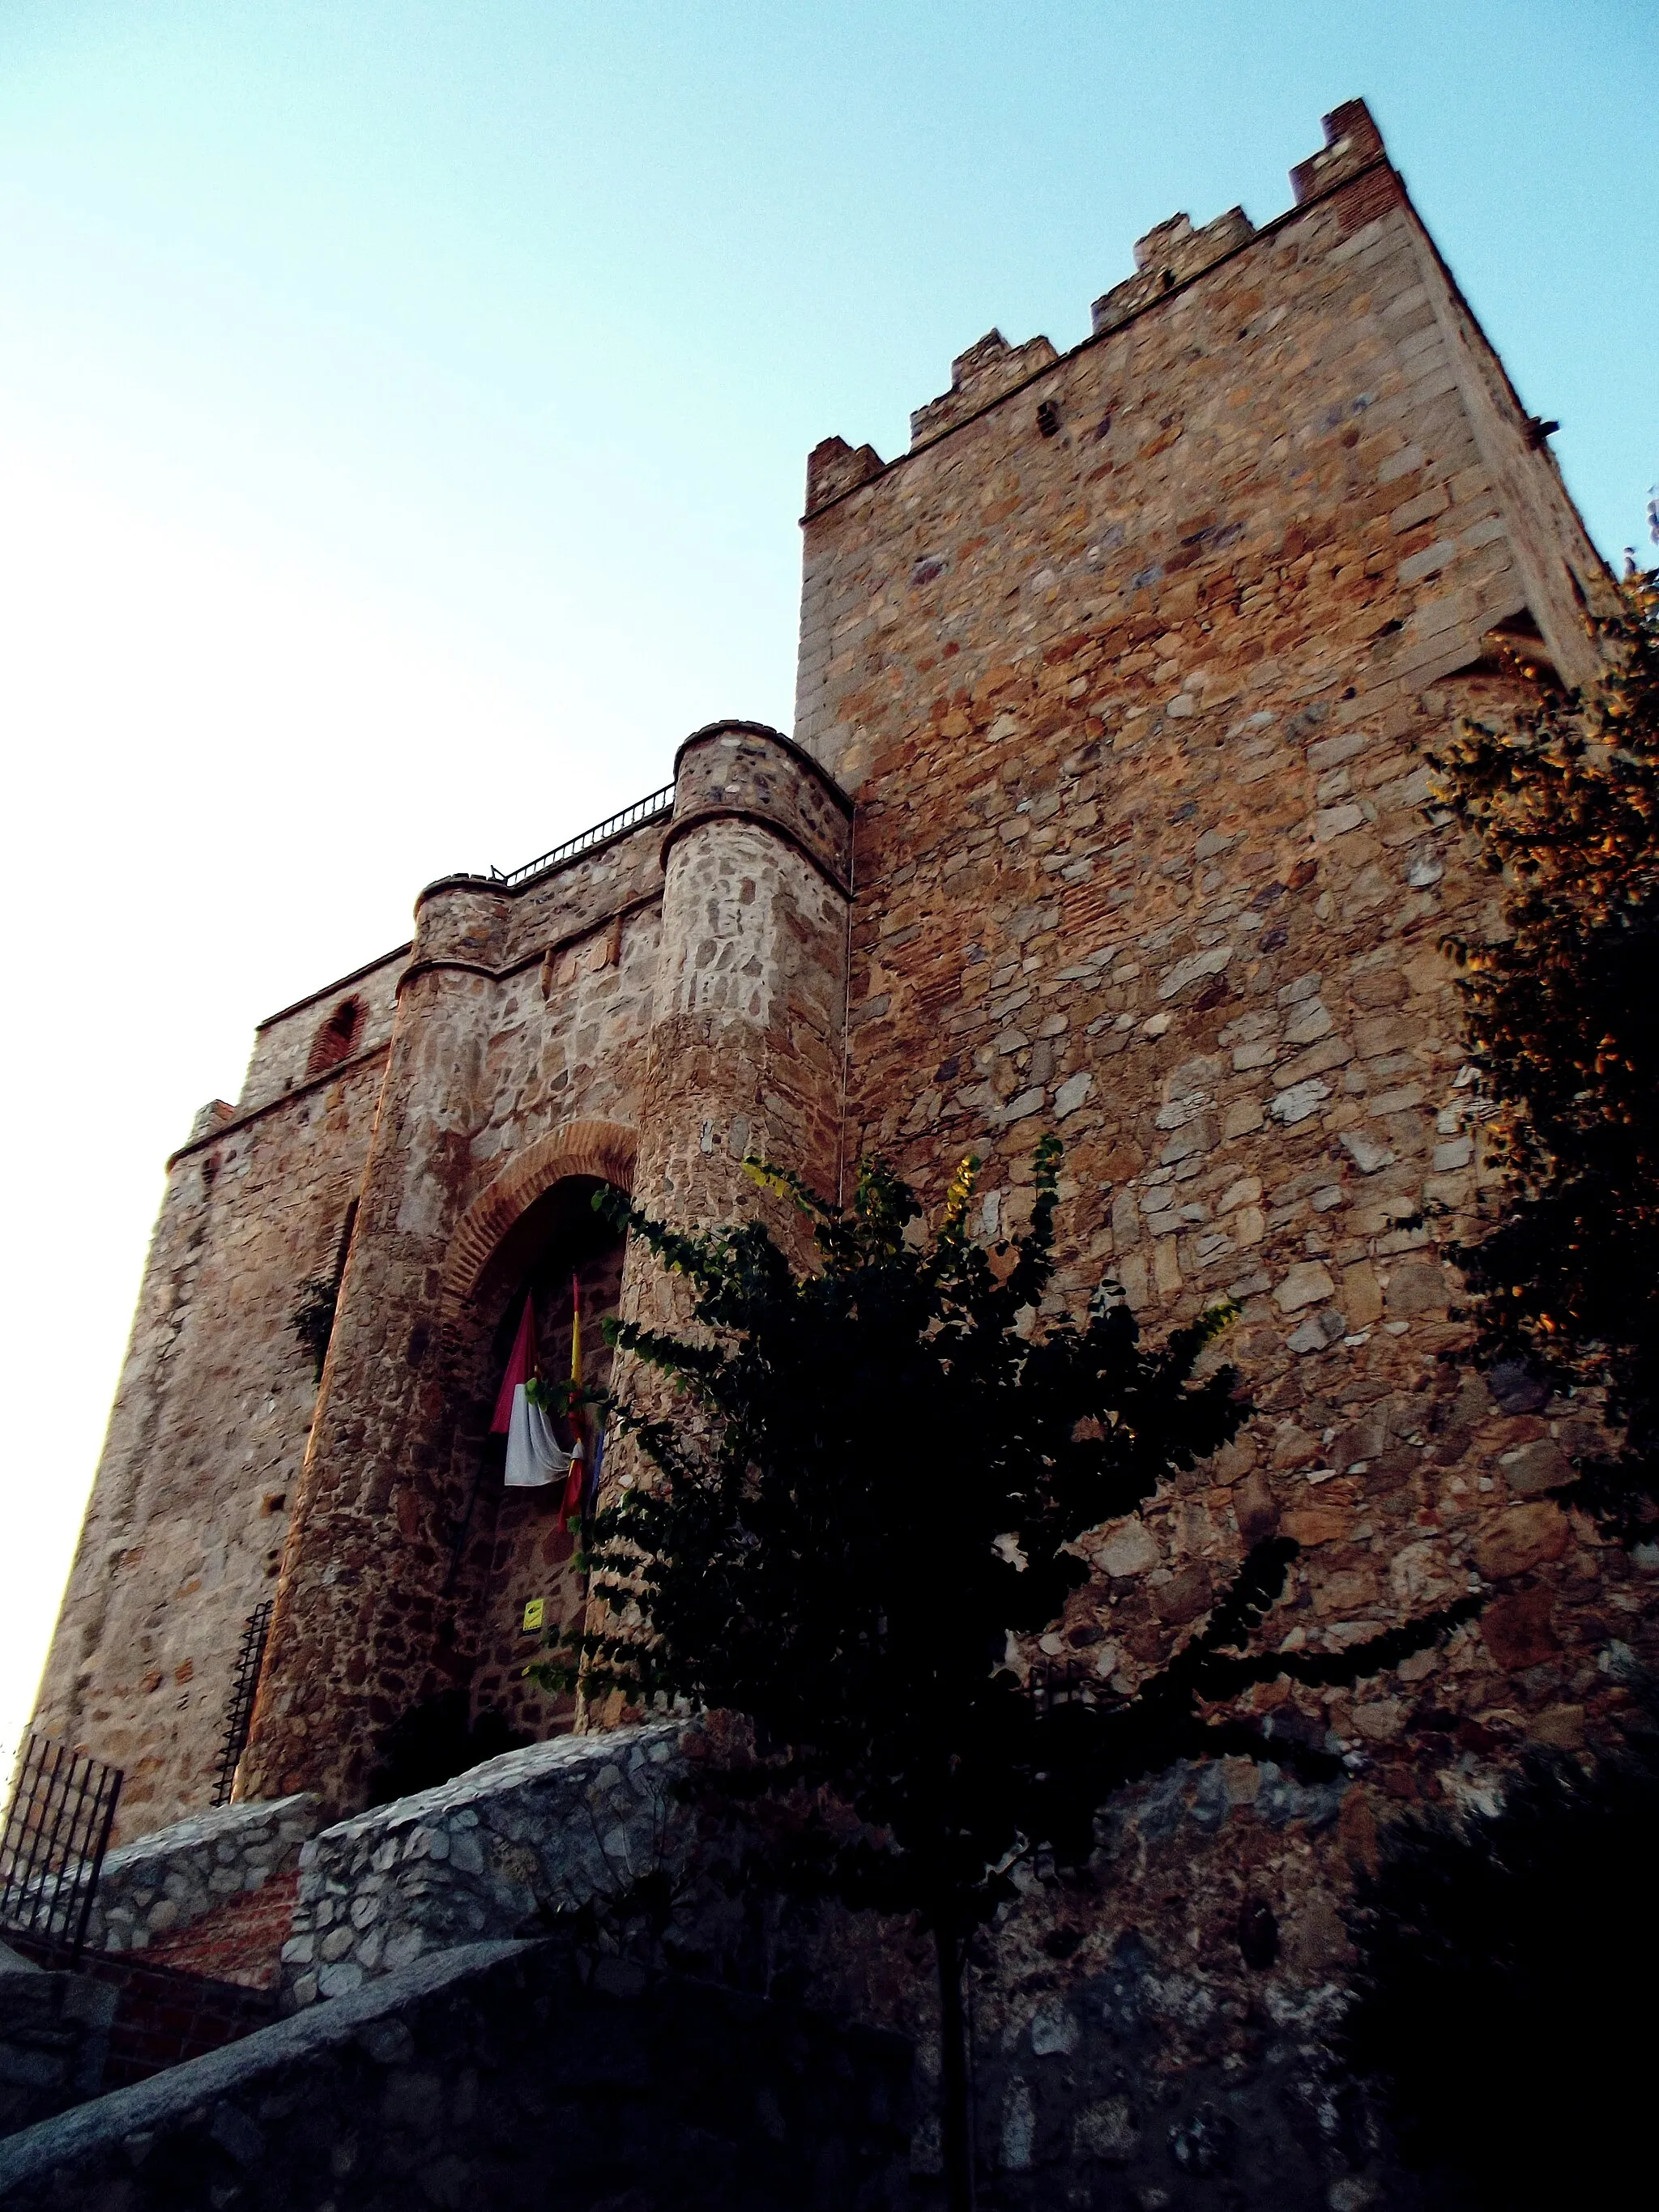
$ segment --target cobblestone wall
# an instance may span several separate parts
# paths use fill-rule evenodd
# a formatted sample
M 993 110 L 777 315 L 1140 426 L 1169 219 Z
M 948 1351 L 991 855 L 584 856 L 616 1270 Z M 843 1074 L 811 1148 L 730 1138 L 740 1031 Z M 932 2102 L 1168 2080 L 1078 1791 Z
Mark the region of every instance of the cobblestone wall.
M 1375 2117 L 1333 2060 L 1329 2038 L 1343 2007 L 1340 1899 L 1317 1871 L 1325 1840 L 1364 1838 L 1364 1802 L 1346 1781 L 1307 1786 L 1276 1765 L 1237 1759 L 1175 1770 L 1119 1799 L 1102 1819 L 1095 1857 L 1063 1875 L 1041 1863 L 1021 1871 L 1018 1899 L 975 1941 L 970 1966 L 977 2145 L 987 2199 L 1015 2212 L 1066 2201 L 1073 2191 L 1164 2191 L 1164 2203 L 1203 2203 L 1212 2182 L 1227 2180 L 1233 2202 L 1294 2212 L 1417 2202 L 1391 2160 Z M 658 1725 L 540 1746 L 328 1830 L 309 1843 L 283 1978 L 292 2007 L 342 1999 L 424 1957 L 481 1941 L 521 1936 L 585 1905 L 607 1909 L 600 1939 L 640 1966 L 695 1960 L 700 1974 L 765 1995 L 789 1990 L 833 2015 L 898 2031 L 918 2048 L 918 2108 L 911 2160 L 921 2203 L 938 2177 L 936 2003 L 928 1938 L 907 1921 L 784 1905 L 743 1863 L 740 1838 L 684 1786 L 709 1747 L 697 1733 Z M 1204 1941 L 1194 1946 L 1169 1906 L 1200 1898 Z M 1238 1932 L 1248 1918 L 1254 1936 L 1249 1972 L 1242 1968 Z M 654 1883 L 658 1917 L 635 1913 L 639 1891 Z
M 174 1936 L 297 1866 L 302 1846 L 318 1826 L 319 1806 L 315 1797 L 301 1794 L 280 1802 L 231 1804 L 186 1819 L 107 1854 L 88 1921 L 87 1941 L 93 1948 L 114 1953 L 146 1950 L 159 1938 Z
M 678 1888 L 686 1882 L 694 1823 L 674 1794 L 686 1771 L 678 1726 L 664 1725 L 585 1738 L 565 1737 L 502 1756 L 445 1784 L 329 1827 L 306 1845 L 291 1936 L 283 1950 L 284 1986 L 295 2007 L 341 1996 L 428 1953 L 464 1942 L 524 1935 L 550 1914 L 624 1896 L 648 1875 Z

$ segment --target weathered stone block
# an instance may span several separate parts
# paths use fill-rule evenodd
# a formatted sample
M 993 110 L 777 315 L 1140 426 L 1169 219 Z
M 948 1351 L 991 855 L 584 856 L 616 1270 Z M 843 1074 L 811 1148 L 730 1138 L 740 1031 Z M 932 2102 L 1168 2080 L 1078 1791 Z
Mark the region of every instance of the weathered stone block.
M 1510 1508 L 1488 1527 L 1475 1547 L 1475 1562 L 1482 1574 L 1495 1580 L 1516 1575 L 1550 1559 L 1559 1558 L 1566 1548 L 1570 1531 L 1566 1518 L 1555 1505 L 1547 1502 Z

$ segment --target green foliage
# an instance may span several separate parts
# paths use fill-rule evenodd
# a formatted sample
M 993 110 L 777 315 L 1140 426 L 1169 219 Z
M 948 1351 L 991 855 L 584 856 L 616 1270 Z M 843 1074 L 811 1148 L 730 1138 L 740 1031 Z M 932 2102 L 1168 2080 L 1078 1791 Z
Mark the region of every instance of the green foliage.
M 1653 1838 L 1659 1826 L 1659 1747 L 1650 1737 L 1587 1773 L 1570 1760 L 1534 1757 L 1512 1785 L 1501 1810 L 1458 1825 L 1446 1819 L 1402 1822 L 1389 1830 L 1378 1875 L 1363 1887 L 1352 1926 L 1360 1962 L 1344 2039 L 1350 2063 L 1382 2086 L 1403 2149 L 1417 2163 L 1455 2171 L 1474 2203 L 1500 2212 L 1626 2202 L 1646 2163 L 1655 2045 L 1645 1996 L 1659 1976 L 1659 1931 L 1643 1902 L 1650 1890 Z
M 611 1194 L 596 1198 L 690 1286 L 691 1326 L 682 1336 L 613 1326 L 612 1341 L 673 1378 L 684 1396 L 676 1419 L 646 1421 L 623 1403 L 611 1419 L 639 1438 L 652 1473 L 599 1513 L 592 1535 L 592 1584 L 609 1617 L 539 1671 L 544 1681 L 644 1702 L 661 1694 L 750 1716 L 762 1744 L 779 1747 L 775 1783 L 828 1791 L 860 1817 L 861 1833 L 818 1834 L 820 1876 L 850 1901 L 922 1911 L 936 1927 L 969 1928 L 1008 1893 L 1007 1869 L 1040 1843 L 1086 1856 L 1096 1807 L 1122 1781 L 1211 1751 L 1267 1748 L 1254 1728 L 1211 1711 L 1269 1675 L 1349 1680 L 1433 1639 L 1446 1616 L 1406 1633 L 1398 1650 L 1250 1656 L 1250 1637 L 1280 1592 L 1296 1546 L 1282 1540 L 1257 1547 L 1201 1632 L 1134 1698 L 1047 1704 L 1009 1663 L 1009 1641 L 1048 1631 L 1090 1571 L 1079 1540 L 1149 1501 L 1170 1477 L 1224 1444 L 1248 1415 L 1230 1368 L 1203 1373 L 1200 1358 L 1231 1316 L 1220 1306 L 1150 1351 L 1114 1285 L 1103 1285 L 1082 1322 L 1048 1314 L 1060 1146 L 1051 1137 L 1037 1148 L 1030 1229 L 991 1255 L 966 1230 L 975 1163 L 964 1163 L 930 1237 L 911 1191 L 881 1163 L 866 1164 L 849 1209 L 831 1207 L 792 1177 L 755 1164 L 755 1176 L 797 1206 L 816 1243 L 817 1267 L 799 1273 L 761 1224 L 692 1235 L 665 1230 Z
M 1590 695 L 1553 696 L 1504 727 L 1472 725 L 1438 762 L 1442 801 L 1478 839 L 1483 865 L 1503 881 L 1503 942 L 1447 941 L 1465 971 L 1461 985 L 1482 1091 L 1497 1109 L 1486 1137 L 1504 1182 L 1498 1225 L 1457 1253 L 1475 1293 L 1482 1352 L 1528 1359 L 1558 1383 L 1604 1388 L 1610 1419 L 1626 1432 L 1619 1456 L 1586 1470 L 1577 1496 L 1632 1541 L 1650 1524 L 1659 1490 L 1659 571 L 1626 578 L 1622 613 L 1603 627 L 1612 659 L 1609 678 Z

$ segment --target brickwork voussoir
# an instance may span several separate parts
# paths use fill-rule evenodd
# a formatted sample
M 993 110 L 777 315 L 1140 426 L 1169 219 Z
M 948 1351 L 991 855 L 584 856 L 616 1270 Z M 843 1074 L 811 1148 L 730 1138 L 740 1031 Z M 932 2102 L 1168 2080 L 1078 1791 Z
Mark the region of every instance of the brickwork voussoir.
M 605 1182 L 625 1192 L 631 1190 L 637 1146 L 636 1133 L 617 1123 L 592 1119 L 568 1123 L 520 1152 L 467 1210 L 453 1233 L 443 1267 L 440 1308 L 442 1328 L 452 1337 L 459 1325 L 463 1310 L 507 1231 L 533 1202 L 562 1179 L 581 1176 Z

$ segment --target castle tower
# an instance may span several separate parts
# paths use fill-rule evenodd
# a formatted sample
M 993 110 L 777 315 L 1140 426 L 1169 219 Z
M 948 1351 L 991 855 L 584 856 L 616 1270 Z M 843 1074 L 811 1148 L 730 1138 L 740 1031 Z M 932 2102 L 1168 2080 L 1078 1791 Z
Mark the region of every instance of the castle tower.
M 1095 303 L 1092 335 L 1068 353 L 991 333 L 954 362 L 950 391 L 915 412 L 909 450 L 891 461 L 833 438 L 809 461 L 797 737 L 857 797 L 859 862 L 850 975 L 848 1115 L 926 1188 L 941 1190 L 964 1150 L 985 1151 L 985 1226 L 1020 1218 L 1036 1134 L 1053 1127 L 1068 1146 L 1069 1290 L 1116 1271 L 1141 1311 L 1170 1316 L 1232 1289 L 1285 1408 L 1369 1389 L 1450 1296 L 1427 1230 L 1398 1227 L 1429 1200 L 1462 1214 L 1476 1180 L 1457 1004 L 1439 937 L 1450 924 L 1479 927 L 1486 895 L 1444 820 L 1428 819 L 1429 756 L 1468 711 L 1502 700 L 1501 646 L 1522 641 L 1535 681 L 1585 682 L 1598 665 L 1589 611 L 1608 603 L 1609 578 L 1565 490 L 1542 426 L 1527 415 L 1414 212 L 1363 102 L 1327 118 L 1327 147 L 1292 173 L 1296 204 L 1259 230 L 1237 208 L 1200 228 L 1178 215 L 1138 243 L 1135 273 Z
M 1444 1249 L 1473 1223 L 1483 1170 L 1445 933 L 1487 927 L 1491 891 L 1431 800 L 1431 757 L 1460 717 L 1592 678 L 1611 585 L 1549 453 L 1415 213 L 1363 103 L 1336 110 L 1281 216 L 1159 224 L 1071 351 L 991 332 L 960 356 L 895 459 L 830 438 L 808 462 L 797 730 L 715 723 L 681 747 L 674 786 L 506 878 L 451 878 L 422 896 L 416 941 L 264 1024 L 242 1100 L 210 1111 L 175 1162 L 105 1462 L 43 1692 L 40 1721 L 101 1757 L 130 1759 L 134 1822 L 154 1826 L 204 1801 L 239 1630 L 283 1556 L 277 1615 L 241 1788 L 358 1803 L 384 1727 L 434 1688 L 521 1680 L 525 1600 L 573 1619 L 580 1584 L 553 1523 L 502 1499 L 488 1418 L 514 1316 L 571 1254 L 572 1225 L 606 1181 L 673 1224 L 711 1226 L 769 1203 L 740 1173 L 746 1154 L 770 1156 L 834 1194 L 868 1150 L 937 1194 L 965 1151 L 985 1158 L 974 1231 L 993 1241 L 1025 1218 L 1036 1136 L 1066 1141 L 1056 1299 L 1073 1305 L 1110 1274 L 1155 1329 L 1227 1295 L 1243 1315 L 1230 1344 L 1261 1410 L 1243 1439 L 1134 1534 L 1102 1540 L 1097 1576 L 1054 1633 L 1126 1685 L 1205 1607 L 1241 1539 L 1280 1524 L 1304 1544 L 1304 1630 L 1341 1640 L 1486 1576 L 1495 1595 L 1443 1690 L 1567 1738 L 1595 1688 L 1590 1605 L 1626 1568 L 1575 1552 L 1548 1491 L 1567 1471 L 1560 1410 L 1504 1406 L 1440 1358 L 1463 1342 Z M 1401 1697 L 1328 1702 L 1322 1725 L 1410 1790 Z M 292 1317 L 349 1248 L 320 1398 Z M 641 1318 L 671 1310 L 655 1272 L 629 1255 L 618 1295 Z

